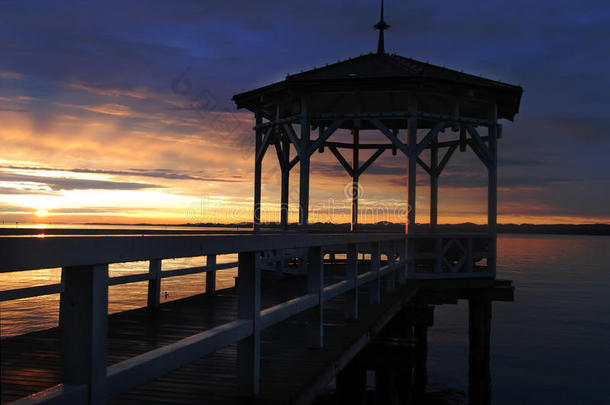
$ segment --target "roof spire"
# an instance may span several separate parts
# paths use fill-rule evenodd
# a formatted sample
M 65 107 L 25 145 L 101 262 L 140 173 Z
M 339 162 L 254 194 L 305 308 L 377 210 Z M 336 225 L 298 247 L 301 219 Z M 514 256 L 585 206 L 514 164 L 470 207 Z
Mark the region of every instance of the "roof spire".
M 380 21 L 376 24 L 374 26 L 375 29 L 379 30 L 379 36 L 378 43 L 377 54 L 385 54 L 384 39 L 384 31 L 390 27 L 384 20 L 384 0 L 381 0 L 381 8 Z

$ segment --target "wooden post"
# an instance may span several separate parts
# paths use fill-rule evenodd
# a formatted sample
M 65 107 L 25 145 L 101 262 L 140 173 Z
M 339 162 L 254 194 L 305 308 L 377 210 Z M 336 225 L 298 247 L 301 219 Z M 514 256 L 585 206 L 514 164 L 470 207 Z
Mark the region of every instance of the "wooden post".
M 255 151 L 254 156 L 255 160 L 254 181 L 254 201 L 253 230 L 258 231 L 260 228 L 261 203 L 262 159 L 257 159 L 258 154 L 262 146 L 262 137 L 263 137 L 261 125 L 262 125 L 262 114 L 259 107 L 255 115 L 256 126 L 255 135 Z
M 288 227 L 289 199 L 289 185 L 290 169 L 287 167 L 290 159 L 290 141 L 286 135 L 282 139 L 282 150 L 283 160 L 285 163 L 285 167 L 282 168 L 281 179 L 281 230 L 287 231 Z
M 416 218 L 416 179 L 417 157 L 417 107 L 415 95 L 409 95 L 409 109 L 408 132 L 408 145 L 409 149 L 408 170 L 408 193 L 407 197 L 408 207 L 407 205 L 408 214 L 406 230 L 408 234 L 413 234 L 415 230 Z
M 489 251 L 490 255 L 488 258 L 488 271 L 494 279 L 496 274 L 497 252 L 497 105 L 494 104 L 492 112 L 493 125 L 489 126 L 488 131 L 489 138 L 488 145 L 490 163 L 488 167 L 488 228 L 491 240 Z
M 91 266 L 67 267 L 62 269 L 63 278 L 65 289 L 63 293 L 64 302 L 60 316 L 60 323 L 62 327 L 62 361 L 64 384 L 88 384 L 89 404 L 100 404 L 105 403 L 107 360 L 107 340 L 108 328 L 107 323 L 108 301 L 108 265 L 93 265 Z
M 470 298 L 469 303 L 469 375 L 468 400 L 470 405 L 491 405 L 491 400 L 490 348 L 491 316 L 492 307 L 491 300 L 487 299 Z
M 358 248 L 356 244 L 348 244 L 347 251 L 346 280 L 353 284 L 353 288 L 345 294 L 345 307 L 346 319 L 358 319 L 358 288 L 357 284 L 358 262 Z
M 300 190 L 299 195 L 300 199 L 299 204 L 299 223 L 301 231 L 306 232 L 308 227 L 309 192 L 310 162 L 310 156 L 309 152 L 310 142 L 310 128 L 307 111 L 307 105 L 306 100 L 301 100 L 301 127 L 300 154 L 300 185 L 299 183 Z
M 435 231 L 437 226 L 438 220 L 438 185 L 439 173 L 437 173 L 438 167 L 438 141 L 436 137 L 431 143 L 430 152 L 430 166 L 431 170 L 430 179 L 430 223 L 431 231 Z
M 206 294 L 212 295 L 215 294 L 216 288 L 216 255 L 212 254 L 207 256 L 206 261 L 207 272 L 206 273 Z
M 381 297 L 381 288 L 380 265 L 380 242 L 373 242 L 371 248 L 371 259 L 370 270 L 376 275 L 375 280 L 369 283 L 370 287 L 369 293 L 370 303 L 380 303 Z
M 357 232 L 358 226 L 358 220 L 359 176 L 358 169 L 359 171 L 359 132 L 360 120 L 354 120 L 354 127 L 352 131 L 353 135 L 352 177 L 352 205 L 351 212 L 352 216 L 351 223 L 351 232 Z
M 321 247 L 311 247 L 308 251 L 308 270 L 307 274 L 308 286 L 308 293 L 317 295 L 319 301 L 319 305 L 313 308 L 310 313 L 308 329 L 310 346 L 316 348 L 321 348 L 324 344 L 323 317 L 324 302 L 323 291 L 324 278 L 323 259 L 323 253 Z
M 253 325 L 253 330 L 252 335 L 238 342 L 237 355 L 237 366 L 238 382 L 241 391 L 251 394 L 258 394 L 260 386 L 260 296 L 261 288 L 260 267 L 257 262 L 256 252 L 241 252 L 238 256 L 238 286 L 237 286 L 239 301 L 238 306 L 238 319 L 243 319 L 252 321 Z
M 161 267 L 162 261 L 159 259 L 151 259 L 149 262 L 149 271 L 150 277 L 148 284 L 148 299 L 147 301 L 149 309 L 158 309 L 160 304 L 161 284 Z

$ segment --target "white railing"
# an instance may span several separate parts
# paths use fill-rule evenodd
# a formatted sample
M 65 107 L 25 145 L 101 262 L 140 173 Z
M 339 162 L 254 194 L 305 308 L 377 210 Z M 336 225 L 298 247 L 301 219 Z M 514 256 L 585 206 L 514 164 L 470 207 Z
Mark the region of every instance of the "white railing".
M 371 302 L 378 303 L 384 292 L 406 283 L 407 278 L 451 278 L 457 276 L 491 277 L 488 269 L 474 265 L 487 251 L 475 251 L 489 236 L 420 236 L 410 237 L 400 234 L 276 234 L 266 234 L 146 236 L 19 237 L 0 237 L 0 272 L 7 272 L 62 267 L 62 283 L 0 292 L 0 301 L 60 293 L 60 317 L 64 383 L 23 399 L 17 403 L 102 403 L 111 397 L 233 343 L 238 343 L 238 378 L 243 392 L 257 393 L 259 389 L 260 367 L 260 331 L 306 311 L 311 319 L 309 345 L 321 348 L 324 344 L 323 318 L 325 302 L 341 294 L 345 295 L 346 318 L 358 318 L 358 288 L 367 284 Z M 148 307 L 159 307 L 160 279 L 206 272 L 206 293 L 214 293 L 216 272 L 238 266 L 237 288 L 238 302 L 238 319 L 106 367 L 108 299 L 108 286 L 148 280 Z M 283 250 L 307 253 L 298 260 L 306 266 L 307 292 L 303 295 L 261 310 L 261 271 L 263 259 L 273 257 L 284 258 Z M 345 279 L 324 286 L 324 251 L 346 255 Z M 149 273 L 108 277 L 108 264 L 149 260 Z M 207 256 L 206 266 L 161 271 L 162 259 Z M 238 253 L 238 262 L 217 264 L 216 255 Z M 358 272 L 359 255 L 366 259 L 367 272 Z M 275 251 L 274 255 L 264 254 L 271 250 Z

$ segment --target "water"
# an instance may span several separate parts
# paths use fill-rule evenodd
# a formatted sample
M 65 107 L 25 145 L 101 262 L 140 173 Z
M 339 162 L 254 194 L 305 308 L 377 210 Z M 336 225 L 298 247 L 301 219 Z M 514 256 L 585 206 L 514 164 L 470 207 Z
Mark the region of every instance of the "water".
M 499 240 L 498 278 L 512 279 L 516 288 L 514 303 L 493 303 L 491 363 L 494 404 L 610 404 L 610 237 L 582 236 L 500 235 Z M 429 330 L 429 379 L 431 384 L 440 384 L 466 391 L 468 374 L 468 318 L 466 302 L 455 305 L 438 306 L 435 311 L 435 326 Z M 58 311 L 58 295 L 0 303 L 0 332 L 3 337 L 56 326 Z M 114 312 L 146 305 L 146 282 L 109 287 L 109 311 Z M 205 288 L 205 274 L 162 280 L 163 302 L 202 292 Z M 59 269 L 28 271 L 27 276 L 8 273 L 0 274 L 0 289 L 8 289 L 59 282 Z M 110 265 L 111 276 L 147 271 L 147 262 Z M 205 264 L 205 259 L 200 257 L 162 261 L 164 270 Z M 217 288 L 233 286 L 235 270 L 218 271 Z M 219 256 L 218 263 L 236 261 L 236 255 Z
M 499 239 L 498 278 L 512 279 L 516 288 L 514 302 L 493 303 L 491 362 L 493 399 L 495 405 L 515 404 L 610 404 L 610 237 L 580 236 L 503 235 Z M 468 310 L 466 302 L 455 305 L 438 306 L 435 312 L 435 326 L 429 330 L 429 378 L 431 383 L 447 385 L 466 391 L 468 375 Z

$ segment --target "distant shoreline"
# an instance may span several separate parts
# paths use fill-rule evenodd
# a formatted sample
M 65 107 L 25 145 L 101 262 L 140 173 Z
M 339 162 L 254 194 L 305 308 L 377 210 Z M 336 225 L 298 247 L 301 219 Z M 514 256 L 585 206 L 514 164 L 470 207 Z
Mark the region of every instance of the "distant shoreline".
M 82 224 L 48 224 L 49 228 L 40 227 L 35 224 L 18 224 L 14 226 L 6 224 L 0 228 L 0 235 L 22 235 L 39 234 L 44 229 L 44 234 L 68 234 L 76 231 L 83 234 L 98 234 L 107 232 L 108 234 L 137 233 L 139 226 L 144 231 L 152 231 L 144 228 L 156 228 L 154 233 L 175 233 L 181 228 L 192 228 L 184 229 L 185 233 L 195 233 L 199 227 L 203 231 L 210 227 L 216 230 L 208 229 L 210 231 L 226 232 L 235 231 L 248 231 L 251 227 L 251 223 L 225 224 L 206 223 L 186 224 L 152 224 L 146 223 L 132 224 L 110 223 L 84 223 Z M 610 235 L 610 224 L 553 224 L 545 225 L 523 224 L 498 224 L 498 234 L 543 234 L 566 235 Z M 437 226 L 437 230 L 443 232 L 485 232 L 487 226 L 470 223 L 460 224 L 442 224 Z M 380 224 L 359 224 L 361 232 L 403 232 L 405 224 L 392 223 Z M 349 232 L 349 224 L 312 223 L 309 230 L 316 232 Z M 275 231 L 280 229 L 277 223 L 263 225 L 263 230 Z M 429 228 L 429 224 L 418 224 L 417 229 L 425 233 Z M 289 230 L 297 230 L 297 224 L 291 224 Z

